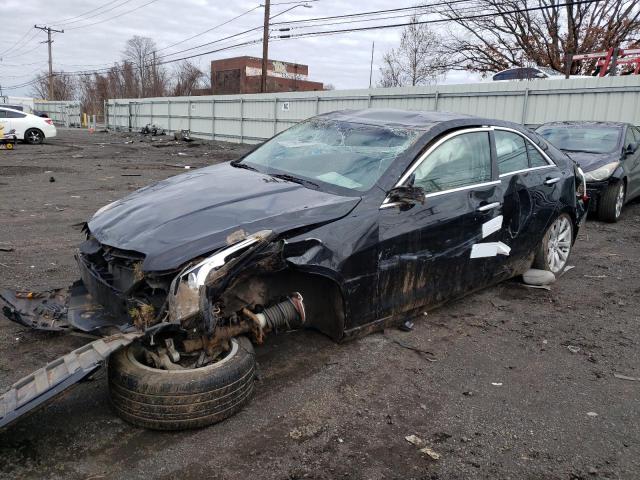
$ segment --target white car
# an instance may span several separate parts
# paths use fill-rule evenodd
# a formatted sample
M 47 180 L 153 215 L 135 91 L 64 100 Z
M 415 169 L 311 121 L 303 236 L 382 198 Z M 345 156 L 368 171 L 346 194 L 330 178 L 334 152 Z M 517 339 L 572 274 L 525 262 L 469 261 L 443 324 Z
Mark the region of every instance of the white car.
M 4 128 L 5 134 L 14 129 L 17 138 L 31 144 L 41 144 L 45 139 L 55 137 L 57 132 L 52 120 L 48 118 L 43 118 L 17 110 L 0 106 L 0 123 Z

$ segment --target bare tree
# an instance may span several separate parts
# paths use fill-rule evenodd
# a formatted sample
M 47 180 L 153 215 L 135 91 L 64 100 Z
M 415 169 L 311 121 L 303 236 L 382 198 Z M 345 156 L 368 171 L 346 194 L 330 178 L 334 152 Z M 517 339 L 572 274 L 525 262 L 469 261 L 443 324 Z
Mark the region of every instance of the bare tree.
M 144 37 L 136 35 L 128 40 L 123 51 L 124 60 L 128 62 L 135 67 L 139 90 L 137 96 L 141 97 L 152 96 L 163 96 L 166 92 L 169 81 L 168 74 L 165 69 L 157 64 L 154 54 L 157 49 L 155 41 L 148 37 Z
M 193 94 L 196 89 L 203 88 L 202 81 L 204 74 L 196 65 L 185 59 L 176 66 L 174 73 L 175 82 L 172 91 L 172 95 L 177 96 L 188 96 Z
M 49 100 L 73 100 L 76 98 L 77 88 L 76 78 L 73 76 L 60 71 L 53 74 L 53 97 L 49 99 L 49 74 L 43 72 L 37 76 L 32 87 L 31 95 L 34 97 Z
M 492 72 L 515 66 L 524 66 L 531 63 L 552 68 L 558 71 L 565 71 L 568 55 L 600 51 L 613 47 L 624 47 L 640 34 L 640 9 L 636 0 L 603 0 L 599 2 L 561 4 L 556 0 L 474 0 L 473 5 L 465 4 L 465 12 L 473 11 L 482 13 L 488 16 L 470 18 L 451 4 L 444 15 L 451 20 L 453 27 L 447 40 L 441 48 L 442 57 L 450 59 L 452 67 L 484 73 Z M 593 74 L 595 67 L 594 61 L 571 66 L 571 74 Z M 525 11 L 533 7 L 539 9 Z
M 446 73 L 447 65 L 438 54 L 442 42 L 439 36 L 424 24 L 419 24 L 419 17 L 414 15 L 411 19 L 411 23 L 403 30 L 399 47 L 384 54 L 381 70 L 382 78 L 379 86 L 388 87 L 410 85 L 414 86 L 432 83 L 439 77 Z

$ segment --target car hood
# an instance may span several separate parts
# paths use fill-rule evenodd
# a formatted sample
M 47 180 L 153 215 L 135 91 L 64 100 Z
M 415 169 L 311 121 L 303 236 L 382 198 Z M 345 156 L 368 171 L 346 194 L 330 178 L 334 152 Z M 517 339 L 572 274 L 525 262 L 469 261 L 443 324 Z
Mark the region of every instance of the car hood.
M 596 169 L 602 166 L 619 160 L 619 156 L 615 153 L 606 153 L 602 154 L 583 152 L 567 151 L 563 150 L 569 157 L 577 163 L 584 172 L 588 172 Z
M 116 248 L 138 252 L 145 255 L 143 271 L 161 271 L 174 269 L 191 259 L 222 247 L 231 233 L 241 229 L 248 234 L 266 229 L 281 233 L 297 228 L 330 222 L 347 215 L 360 201 L 360 197 L 346 197 L 310 189 L 298 184 L 274 178 L 268 175 L 234 167 L 227 162 L 176 176 L 141 189 L 126 197 L 111 204 L 102 212 L 98 211 L 88 223 L 89 230 L 99 242 Z

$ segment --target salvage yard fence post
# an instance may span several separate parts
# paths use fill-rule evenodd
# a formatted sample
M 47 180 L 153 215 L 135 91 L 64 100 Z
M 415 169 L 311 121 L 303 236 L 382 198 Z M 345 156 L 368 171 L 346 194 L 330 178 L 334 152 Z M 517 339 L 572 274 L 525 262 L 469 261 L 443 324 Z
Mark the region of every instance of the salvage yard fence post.
M 511 121 L 529 126 L 535 126 L 549 121 L 570 120 L 598 120 L 621 121 L 640 125 L 640 76 L 618 76 L 555 80 L 542 80 L 408 87 L 259 94 L 107 100 L 106 113 L 110 127 L 134 128 L 141 119 L 151 119 L 169 132 L 187 127 L 195 138 L 208 138 L 247 143 L 261 142 L 296 123 L 318 114 L 341 109 L 376 108 L 390 108 L 452 112 Z M 47 110 L 66 123 L 73 123 L 70 109 L 65 113 L 59 103 L 51 102 Z M 166 104 L 167 111 L 160 113 L 158 105 Z M 127 107 L 129 115 L 121 114 Z

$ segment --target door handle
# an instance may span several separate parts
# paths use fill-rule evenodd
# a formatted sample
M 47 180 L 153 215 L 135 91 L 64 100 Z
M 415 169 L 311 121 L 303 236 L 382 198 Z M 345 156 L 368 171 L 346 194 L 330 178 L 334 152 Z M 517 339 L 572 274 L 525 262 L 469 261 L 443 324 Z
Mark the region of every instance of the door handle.
M 496 202 L 484 205 L 483 205 L 477 208 L 477 211 L 482 212 L 486 212 L 494 209 L 500 206 L 502 204 L 499 202 Z
M 552 178 L 547 178 L 544 182 L 545 185 L 551 185 L 556 183 L 560 181 L 562 179 L 559 177 L 554 177 Z

